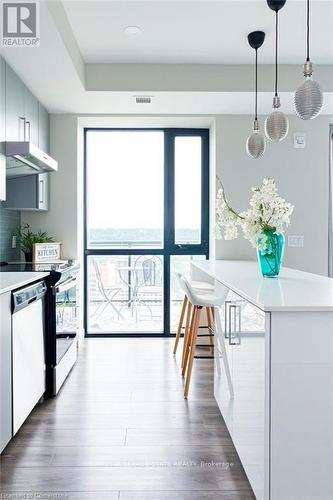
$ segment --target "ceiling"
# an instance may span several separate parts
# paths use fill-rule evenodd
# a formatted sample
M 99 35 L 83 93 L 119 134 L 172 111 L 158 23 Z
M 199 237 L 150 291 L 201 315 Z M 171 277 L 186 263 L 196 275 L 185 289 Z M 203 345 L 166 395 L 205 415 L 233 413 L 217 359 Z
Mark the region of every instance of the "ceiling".
M 253 54 L 247 43 L 247 33 L 259 29 L 267 32 L 266 41 L 260 53 L 260 63 L 272 63 L 274 51 L 274 12 L 268 8 L 265 0 L 249 1 L 126 1 L 65 1 L 63 3 L 72 29 L 85 62 L 96 63 L 156 63 L 243 64 L 253 61 Z M 279 14 L 280 20 L 280 63 L 299 63 L 304 57 L 306 1 L 302 0 L 289 0 Z M 311 0 L 311 24 L 312 28 L 311 51 L 313 59 L 318 64 L 333 63 L 333 45 L 331 35 L 331 30 L 333 19 L 333 2 Z M 141 27 L 143 34 L 133 37 L 127 36 L 123 29 L 129 25 Z
M 265 0 L 232 1 L 158 0 L 147 1 L 135 0 L 75 1 L 45 0 L 40 3 L 40 46 L 36 48 L 0 48 L 0 52 L 32 91 L 51 112 L 60 113 L 103 114 L 251 114 L 253 110 L 253 53 L 247 45 L 246 36 L 249 31 L 260 28 L 266 31 L 267 39 L 260 53 L 260 63 L 272 63 L 274 14 L 267 8 Z M 281 66 L 281 97 L 284 111 L 293 113 L 293 91 L 302 79 L 302 66 L 304 59 L 304 0 L 289 0 L 281 14 L 281 64 L 296 63 L 296 66 Z M 331 27 L 333 23 L 333 1 L 312 0 L 312 56 L 316 69 L 320 64 L 333 65 L 333 44 L 331 40 Z M 260 83 L 266 82 L 260 93 L 260 113 L 269 113 L 271 108 L 274 69 L 267 64 L 260 69 Z M 324 114 L 333 114 L 333 70 L 331 84 L 326 88 Z M 154 69 L 151 63 L 158 63 L 165 69 L 162 73 L 162 87 L 152 85 Z M 137 94 L 155 95 L 151 105 L 137 105 L 132 97 Z M 128 37 L 122 31 L 128 25 L 139 25 L 143 31 L 139 37 Z M 242 77 L 230 77 L 230 68 L 224 64 L 230 64 L 246 76 L 243 83 Z M 294 71 L 292 82 L 284 85 L 282 76 L 289 72 Z M 176 76 L 182 88 L 170 90 L 169 83 Z M 99 80 L 102 85 L 92 86 L 88 82 Z M 104 63 L 101 73 L 97 63 Z M 214 78 L 216 68 L 220 79 Z M 141 62 L 149 65 L 137 67 Z M 166 71 L 170 79 L 163 78 Z M 325 66 L 329 74 L 332 68 Z M 179 65 L 171 68 L 170 63 Z

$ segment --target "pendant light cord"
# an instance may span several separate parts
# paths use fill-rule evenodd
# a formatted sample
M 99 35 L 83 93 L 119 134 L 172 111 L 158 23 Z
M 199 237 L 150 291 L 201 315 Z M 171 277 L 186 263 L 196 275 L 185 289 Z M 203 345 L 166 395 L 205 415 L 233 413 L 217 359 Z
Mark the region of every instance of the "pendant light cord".
M 275 96 L 278 96 L 278 10 L 276 10 L 276 14 L 275 33 Z
M 307 0 L 307 56 L 306 60 L 309 61 L 310 61 L 309 51 L 310 39 L 310 34 L 309 36 L 310 28 L 310 2 L 311 1 Z
M 257 52 L 258 52 L 256 47 L 255 52 L 255 120 L 257 120 L 258 104 L 258 84 L 257 67 L 257 59 L 258 55 Z

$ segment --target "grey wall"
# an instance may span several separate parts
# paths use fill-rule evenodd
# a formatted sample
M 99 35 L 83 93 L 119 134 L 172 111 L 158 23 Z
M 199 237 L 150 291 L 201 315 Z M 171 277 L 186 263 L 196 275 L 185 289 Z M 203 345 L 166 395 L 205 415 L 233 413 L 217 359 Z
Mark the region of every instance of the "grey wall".
M 12 250 L 12 237 L 15 232 L 15 229 L 20 225 L 21 217 L 19 211 L 10 210 L 4 209 L 0 201 L 0 261 L 15 261 L 20 260 L 20 252 L 18 248 Z
M 260 185 L 265 176 L 275 177 L 281 196 L 295 205 L 292 222 L 286 234 L 304 235 L 304 248 L 286 248 L 285 265 L 320 274 L 327 275 L 328 269 L 328 201 L 329 117 L 322 116 L 310 121 L 303 121 L 294 116 L 290 116 L 290 128 L 288 137 L 279 144 L 268 143 L 264 157 L 258 161 L 248 157 L 245 152 L 246 139 L 251 129 L 252 121 L 250 116 L 231 115 L 218 117 L 216 121 L 217 147 L 217 171 L 224 183 L 228 199 L 237 210 L 247 209 L 251 186 Z M 255 252 L 246 240 L 241 238 L 233 241 L 216 241 L 216 258 L 228 258 L 233 259 L 256 258 Z M 306 132 L 306 149 L 293 149 L 293 132 Z M 265 120 L 261 116 L 262 128 Z
M 50 115 L 50 152 L 51 156 L 57 159 L 59 165 L 58 172 L 50 175 L 50 207 L 48 212 L 41 213 L 27 212 L 22 212 L 22 221 L 31 225 L 32 230 L 42 229 L 47 231 L 55 240 L 63 243 L 63 248 L 64 258 L 72 259 L 76 259 L 78 255 L 77 249 L 78 227 L 78 215 L 77 202 L 78 184 L 77 180 L 78 170 L 77 151 L 78 153 L 77 122 L 77 116 L 68 114 L 66 115 Z

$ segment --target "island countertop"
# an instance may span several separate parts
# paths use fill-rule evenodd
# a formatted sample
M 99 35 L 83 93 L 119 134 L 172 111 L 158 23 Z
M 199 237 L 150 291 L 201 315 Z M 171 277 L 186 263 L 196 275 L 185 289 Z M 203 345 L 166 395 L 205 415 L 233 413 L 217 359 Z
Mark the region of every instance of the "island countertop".
M 260 273 L 259 264 L 255 261 L 223 260 L 193 261 L 192 266 L 225 286 L 264 311 L 268 312 L 279 311 L 333 311 L 333 279 L 289 268 L 282 268 L 278 278 L 263 278 Z
M 0 294 L 6 293 L 39 280 L 49 275 L 49 272 L 0 272 Z

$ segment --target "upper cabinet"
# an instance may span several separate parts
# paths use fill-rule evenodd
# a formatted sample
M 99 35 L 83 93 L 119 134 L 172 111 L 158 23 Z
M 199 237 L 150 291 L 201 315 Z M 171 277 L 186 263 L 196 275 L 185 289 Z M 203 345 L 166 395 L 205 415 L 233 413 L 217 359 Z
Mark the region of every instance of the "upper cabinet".
M 40 127 L 39 120 L 39 110 L 40 104 L 36 98 L 24 84 L 8 64 L 6 64 L 5 87 L 5 101 L 6 141 L 27 141 L 39 146 Z M 45 119 L 41 122 L 43 126 L 49 126 Z M 45 134 L 44 130 L 41 135 Z M 46 133 L 48 134 L 48 129 Z
M 49 153 L 49 115 L 47 111 L 34 95 L 30 91 L 14 71 L 4 60 L 0 57 L 0 76 L 1 80 L 0 91 L 0 142 L 9 141 L 19 142 L 24 141 L 32 143 L 45 153 Z M 0 151 L 0 200 L 6 200 L 6 183 L 8 191 L 7 202 L 4 206 L 10 208 L 33 210 L 48 210 L 48 174 L 41 174 L 36 176 L 30 181 L 21 182 L 19 176 L 12 176 L 6 180 L 6 158 Z M 20 195 L 23 183 L 29 191 L 20 203 Z M 28 203 L 31 199 L 33 203 Z
M 23 83 L 9 65 L 6 63 L 5 80 L 5 129 L 6 141 L 23 141 L 25 138 L 25 120 L 24 116 L 25 110 L 25 87 Z
M 35 96 L 28 90 L 30 89 L 25 88 L 24 97 L 24 103 L 25 133 L 25 140 L 29 141 L 38 146 L 39 144 L 39 103 Z
M 38 116 L 39 126 L 38 145 L 40 149 L 49 154 L 49 115 L 47 111 L 41 104 L 42 103 L 38 103 Z

